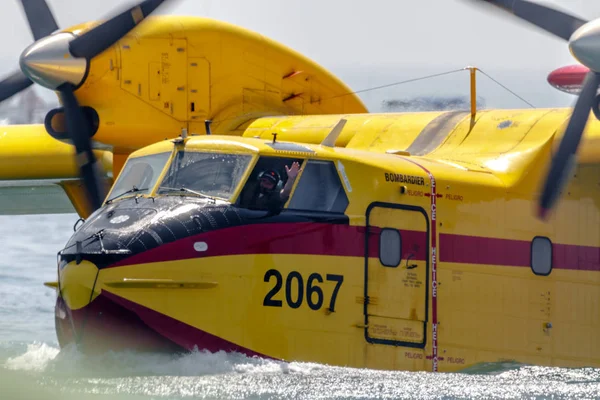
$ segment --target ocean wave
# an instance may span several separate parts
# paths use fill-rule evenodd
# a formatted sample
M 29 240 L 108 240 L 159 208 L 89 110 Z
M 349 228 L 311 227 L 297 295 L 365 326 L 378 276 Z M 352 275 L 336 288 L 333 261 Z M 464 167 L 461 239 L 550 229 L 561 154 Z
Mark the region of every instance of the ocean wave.
M 96 356 L 85 356 L 72 346 L 61 350 L 52 344 L 39 343 L 20 344 L 21 352 L 6 359 L 0 368 L 0 377 L 5 370 L 21 380 L 30 382 L 54 393 L 106 396 L 112 398 L 174 398 L 283 399 L 360 399 L 417 398 L 422 399 L 479 398 L 594 398 L 600 396 L 600 370 L 591 368 L 568 369 L 564 368 L 525 366 L 512 363 L 482 364 L 479 374 L 475 368 L 461 373 L 445 373 L 386 371 L 339 367 L 311 363 L 274 361 L 223 352 L 213 353 L 198 351 L 177 355 L 124 352 L 111 352 Z

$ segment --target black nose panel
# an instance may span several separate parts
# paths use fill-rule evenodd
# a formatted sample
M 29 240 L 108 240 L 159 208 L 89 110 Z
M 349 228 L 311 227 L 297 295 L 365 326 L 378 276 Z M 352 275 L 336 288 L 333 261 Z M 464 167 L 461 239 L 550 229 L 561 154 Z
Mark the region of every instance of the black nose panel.
M 76 258 L 91 260 L 100 269 L 128 257 L 155 248 L 163 244 L 208 231 L 244 224 L 243 211 L 228 204 L 216 205 L 207 200 L 175 196 L 167 196 L 154 199 L 148 198 L 124 199 L 104 207 L 96 212 L 76 231 L 60 254 L 63 265 Z

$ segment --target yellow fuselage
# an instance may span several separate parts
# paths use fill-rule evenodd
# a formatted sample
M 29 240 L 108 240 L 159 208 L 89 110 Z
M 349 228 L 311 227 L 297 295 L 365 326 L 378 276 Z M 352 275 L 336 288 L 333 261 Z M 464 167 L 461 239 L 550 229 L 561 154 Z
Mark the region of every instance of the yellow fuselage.
M 112 302 L 140 317 L 148 326 L 182 347 L 240 351 L 280 359 L 383 369 L 454 371 L 477 363 L 511 360 L 542 365 L 600 366 L 600 339 L 595 335 L 600 284 L 600 192 L 598 188 L 599 164 L 592 145 L 600 138 L 600 123 L 592 121 L 582 145 L 589 144 L 557 209 L 548 224 L 535 219 L 533 212 L 541 179 L 552 152 L 554 135 L 569 117 L 569 110 L 481 111 L 473 125 L 468 114 L 432 113 L 386 115 L 343 115 L 348 121 L 333 148 L 318 145 L 342 115 L 260 119 L 248 128 L 244 138 L 205 136 L 187 138 L 185 151 L 218 151 L 264 157 L 297 157 L 307 162 L 332 161 L 348 202 L 341 212 L 326 215 L 293 198 L 302 195 L 303 174 L 299 176 L 282 218 L 229 226 L 188 236 L 97 269 L 93 264 L 84 270 L 70 263 L 60 272 L 66 306 L 83 311 L 88 305 L 92 286 L 94 301 Z M 271 149 L 272 133 L 278 133 L 278 139 L 310 142 L 308 152 Z M 132 158 L 174 150 L 170 140 L 133 153 Z M 161 197 L 125 201 L 132 207 L 160 209 Z M 315 197 L 330 189 L 322 185 L 311 188 Z M 235 203 L 241 191 L 241 185 L 229 200 Z M 168 217 L 158 211 L 155 221 Z

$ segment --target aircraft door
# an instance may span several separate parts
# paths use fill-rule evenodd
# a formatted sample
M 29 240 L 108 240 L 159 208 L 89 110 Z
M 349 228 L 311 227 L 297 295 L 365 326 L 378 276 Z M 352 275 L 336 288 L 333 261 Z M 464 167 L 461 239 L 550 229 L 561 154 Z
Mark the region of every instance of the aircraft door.
M 365 290 L 367 297 L 365 304 L 366 323 L 365 335 L 367 342 L 417 348 L 424 348 L 426 343 L 427 304 L 429 267 L 429 225 L 427 213 L 419 207 L 380 203 L 373 203 L 367 211 L 367 232 L 365 269 Z

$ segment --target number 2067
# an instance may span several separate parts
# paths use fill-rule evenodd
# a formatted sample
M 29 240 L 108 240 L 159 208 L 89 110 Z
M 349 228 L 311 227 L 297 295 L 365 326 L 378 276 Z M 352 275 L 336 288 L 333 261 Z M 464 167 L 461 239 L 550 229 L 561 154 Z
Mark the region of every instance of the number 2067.
M 296 271 L 291 271 L 287 276 L 285 282 L 285 299 L 288 306 L 295 309 L 299 308 L 305 300 L 311 310 L 320 310 L 325 300 L 325 296 L 323 290 L 319 284 L 324 282 L 323 277 L 317 273 L 312 273 L 306 281 L 306 289 L 304 280 L 301 274 Z M 266 295 L 263 302 L 263 306 L 282 307 L 283 301 L 274 299 L 282 288 L 283 284 L 283 277 L 280 271 L 273 269 L 269 269 L 264 276 L 264 282 L 270 282 L 273 277 L 275 278 L 275 285 Z M 335 309 L 335 305 L 338 293 L 343 281 L 343 275 L 326 274 L 326 280 L 337 283 L 336 284 L 329 300 L 329 311 L 333 312 Z

